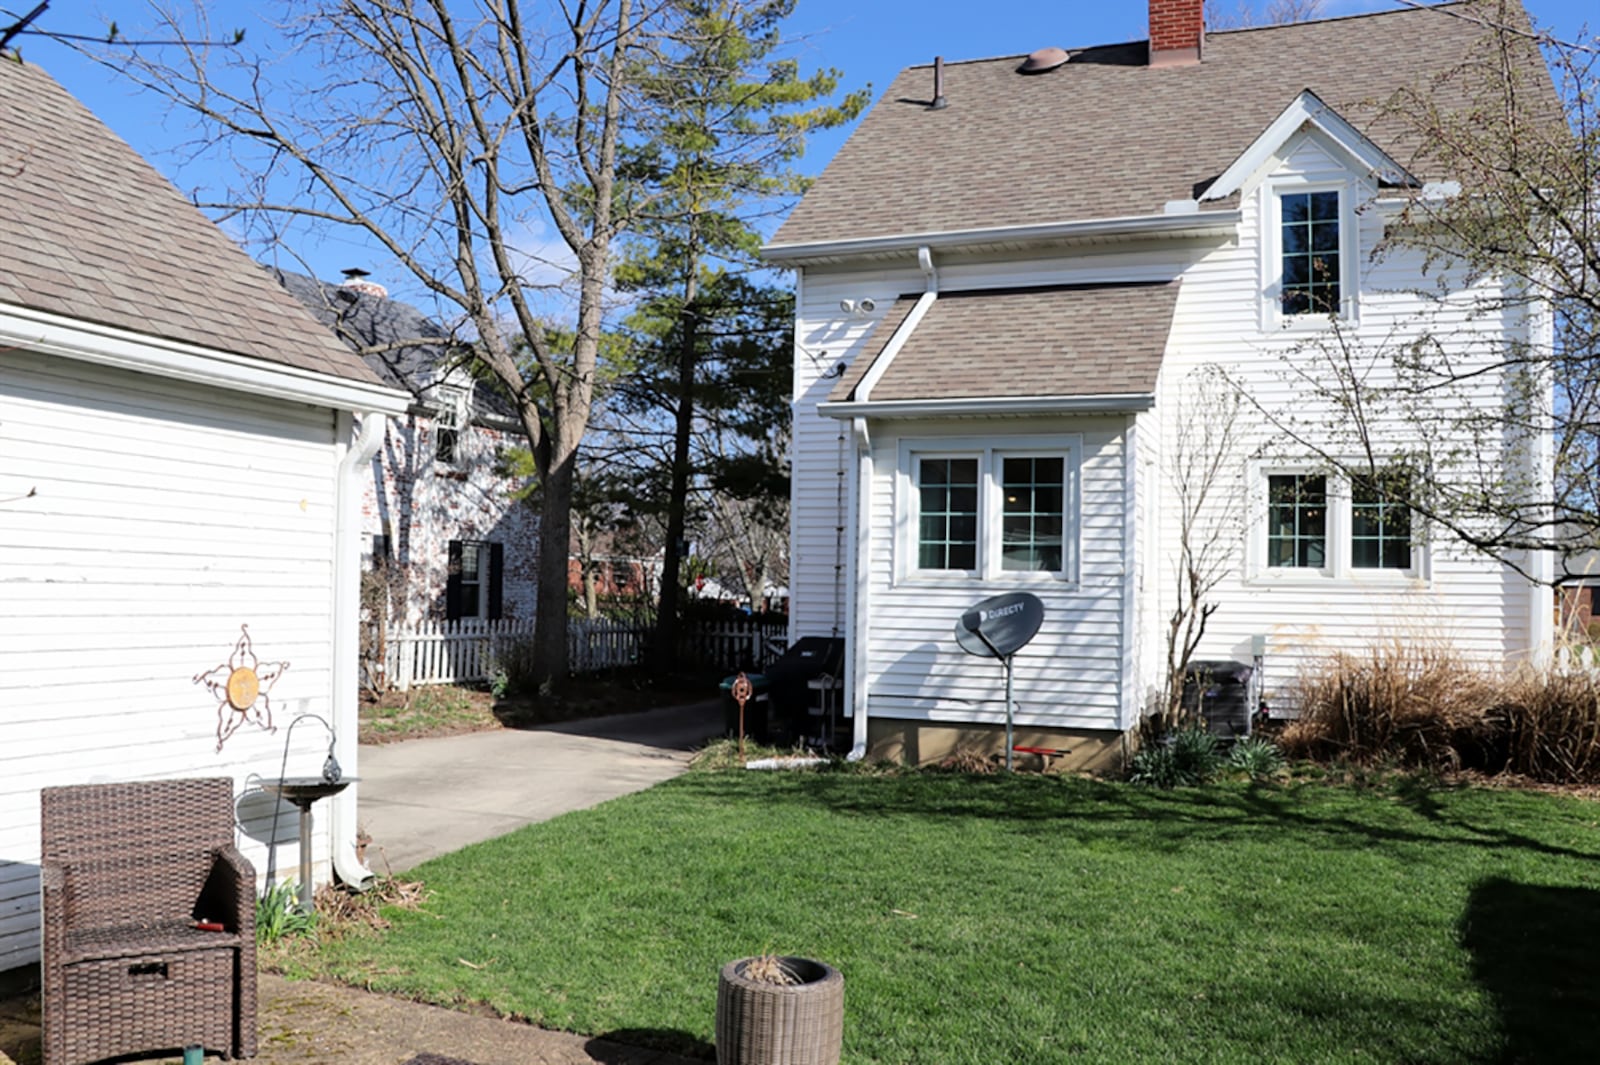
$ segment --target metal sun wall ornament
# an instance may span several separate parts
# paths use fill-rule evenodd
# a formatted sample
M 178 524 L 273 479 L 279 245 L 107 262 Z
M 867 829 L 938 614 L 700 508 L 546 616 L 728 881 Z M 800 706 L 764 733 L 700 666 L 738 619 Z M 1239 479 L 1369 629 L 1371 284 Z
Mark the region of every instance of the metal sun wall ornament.
M 271 719 L 270 688 L 289 667 L 289 661 L 261 663 L 252 647 L 247 624 L 242 624 L 240 637 L 227 662 L 194 677 L 194 683 L 203 683 L 219 701 L 216 751 L 220 753 L 227 739 L 244 723 L 252 723 L 270 733 L 276 731 Z

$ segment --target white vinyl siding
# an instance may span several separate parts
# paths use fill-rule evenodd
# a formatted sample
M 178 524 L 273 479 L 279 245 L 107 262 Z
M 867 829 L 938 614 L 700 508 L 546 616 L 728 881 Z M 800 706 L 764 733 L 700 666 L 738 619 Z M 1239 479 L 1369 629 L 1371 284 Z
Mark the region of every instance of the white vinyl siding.
M 1281 570 L 1264 579 L 1266 499 L 1262 475 L 1270 470 L 1308 472 L 1305 453 L 1284 441 L 1285 429 L 1251 413 L 1232 476 L 1219 497 L 1217 510 L 1248 517 L 1228 529 L 1236 553 L 1234 567 L 1209 598 L 1218 605 L 1196 657 L 1249 661 L 1253 636 L 1266 636 L 1265 684 L 1269 698 L 1280 698 L 1302 664 L 1336 649 L 1359 649 L 1387 639 L 1447 641 L 1474 662 L 1499 663 L 1528 653 L 1530 599 L 1538 594 L 1516 572 L 1441 536 L 1428 542 L 1409 571 L 1358 569 L 1343 561 L 1338 577 L 1300 576 Z M 1335 342 L 1325 317 L 1303 329 L 1262 331 L 1260 280 L 1272 275 L 1272 190 L 1263 184 L 1241 197 L 1244 216 L 1237 244 L 1211 251 L 1185 272 L 1154 414 L 1165 420 L 1162 450 L 1171 455 L 1177 387 L 1200 366 L 1222 366 L 1248 389 L 1262 409 L 1300 433 L 1326 433 L 1349 425 L 1345 416 L 1309 390 L 1305 376 L 1327 366 L 1325 344 Z M 1414 256 L 1393 254 L 1385 258 L 1349 257 L 1344 267 L 1359 289 L 1346 295 L 1360 304 L 1359 318 L 1342 323 L 1351 344 L 1383 346 L 1425 327 L 1458 338 L 1482 337 L 1480 351 L 1505 328 L 1513 337 L 1526 334 L 1508 317 L 1476 313 L 1470 297 L 1429 303 L 1414 295 L 1421 264 Z M 1179 552 L 1179 523 L 1169 515 L 1161 520 L 1153 617 L 1166 617 L 1175 605 L 1173 567 Z M 1490 377 L 1463 394 L 1439 396 L 1441 425 L 1458 409 L 1504 402 L 1501 382 Z M 1329 531 L 1329 555 L 1350 557 L 1349 484 L 1332 483 L 1338 527 Z M 1281 173 L 1325 174 L 1331 158 L 1310 139 L 1301 139 L 1298 152 L 1281 162 Z M 1383 222 L 1376 211 L 1355 211 L 1355 245 L 1369 249 L 1381 238 Z M 1414 426 L 1379 419 L 1371 427 L 1377 446 L 1409 442 Z M 1349 187 L 1357 205 L 1377 192 L 1369 184 L 1352 178 Z M 1473 349 L 1463 341 L 1453 353 L 1459 358 Z M 1171 492 L 1170 470 L 1160 488 Z
M 879 424 L 873 451 L 875 477 L 871 503 L 872 550 L 869 576 L 872 624 L 868 647 L 869 712 L 875 716 L 940 721 L 1004 721 L 1002 675 L 994 663 L 969 656 L 956 645 L 952 629 L 959 615 L 980 598 L 1021 587 L 1040 595 L 1046 615 L 1038 636 L 1017 655 L 1015 669 L 1019 724 L 1115 729 L 1122 691 L 1124 608 L 1123 542 L 1126 517 L 1123 450 L 1127 418 L 1093 418 Z M 1063 581 L 1060 574 L 1004 571 L 996 535 L 984 573 L 922 572 L 902 564 L 913 546 L 911 468 L 900 463 L 932 440 L 941 440 L 947 452 L 993 454 L 995 466 L 1007 455 L 1065 457 L 1066 478 L 1082 487 L 1066 490 L 1070 542 L 1078 542 L 1075 584 Z M 984 505 L 992 507 L 991 523 L 998 529 L 1003 503 L 995 491 Z
M 242 791 L 247 777 L 277 777 L 287 724 L 300 712 L 331 716 L 334 510 L 337 460 L 333 411 L 107 369 L 56 356 L 11 352 L 0 355 L 0 665 L 0 971 L 37 959 L 38 791 L 44 786 L 182 776 L 230 775 Z M 269 692 L 275 735 L 246 723 L 217 751 L 219 700 L 193 679 L 227 661 L 246 624 L 259 661 L 290 663 Z M 317 727 L 301 727 L 293 736 L 289 773 L 318 771 L 329 740 Z M 314 856 L 325 878 L 330 840 L 320 815 Z M 239 842 L 261 873 L 266 864 L 263 844 L 247 833 Z M 292 843 L 279 848 L 279 870 L 294 876 L 298 851 Z M 267 836 L 259 817 L 269 801 L 242 815 L 250 833 Z M 297 824 L 290 808 L 279 826 L 279 839 L 291 840 Z

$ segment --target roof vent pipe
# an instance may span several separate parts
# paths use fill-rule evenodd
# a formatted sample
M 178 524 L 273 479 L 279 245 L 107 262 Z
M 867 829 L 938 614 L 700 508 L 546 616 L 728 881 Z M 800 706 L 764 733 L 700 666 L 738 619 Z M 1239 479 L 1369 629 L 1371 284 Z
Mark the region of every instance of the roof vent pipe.
M 940 110 L 948 107 L 948 102 L 944 94 L 944 68 L 942 56 L 936 56 L 934 63 L 934 94 L 930 109 Z

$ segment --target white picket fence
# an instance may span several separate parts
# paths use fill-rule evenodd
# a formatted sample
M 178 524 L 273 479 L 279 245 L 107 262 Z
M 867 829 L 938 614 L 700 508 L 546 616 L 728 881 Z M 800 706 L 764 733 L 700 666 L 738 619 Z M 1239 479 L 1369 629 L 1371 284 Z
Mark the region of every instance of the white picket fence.
M 424 622 L 412 629 L 392 627 L 387 636 L 384 679 L 388 686 L 405 692 L 414 686 L 485 681 L 495 675 L 497 654 L 533 637 L 533 621 L 462 619 Z M 767 622 L 735 621 L 693 625 L 685 631 L 678 653 L 679 661 L 730 668 L 762 667 L 784 651 L 785 627 Z M 568 630 L 569 669 L 577 674 L 637 665 L 653 627 L 643 623 L 602 619 L 571 619 Z
M 395 627 L 388 632 L 385 671 L 388 686 L 405 692 L 413 686 L 481 681 L 491 678 L 495 671 L 495 656 L 498 650 L 533 637 L 532 621 L 510 620 L 459 619 L 451 621 L 427 621 L 411 629 Z
M 1558 671 L 1569 673 L 1591 672 L 1600 673 L 1600 645 L 1579 643 L 1567 643 L 1556 647 L 1553 657 L 1553 664 Z

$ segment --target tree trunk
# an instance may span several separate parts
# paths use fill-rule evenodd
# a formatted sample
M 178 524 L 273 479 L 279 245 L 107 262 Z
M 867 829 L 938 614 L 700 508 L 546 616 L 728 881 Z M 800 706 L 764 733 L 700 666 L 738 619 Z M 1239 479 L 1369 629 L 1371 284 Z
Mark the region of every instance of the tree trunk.
M 558 431 L 552 434 L 550 460 L 542 484 L 539 533 L 540 541 L 535 637 L 536 677 L 541 690 L 554 690 L 565 682 L 568 672 L 568 545 L 570 541 L 571 506 L 577 442 L 564 439 L 568 435 Z
M 679 627 L 681 568 L 685 546 L 688 489 L 691 472 L 690 453 L 694 419 L 694 387 L 697 362 L 697 316 L 693 306 L 698 291 L 691 256 L 691 272 L 685 286 L 685 300 L 680 322 L 680 339 L 673 453 L 661 590 L 653 651 L 658 669 L 670 662 L 676 646 Z

